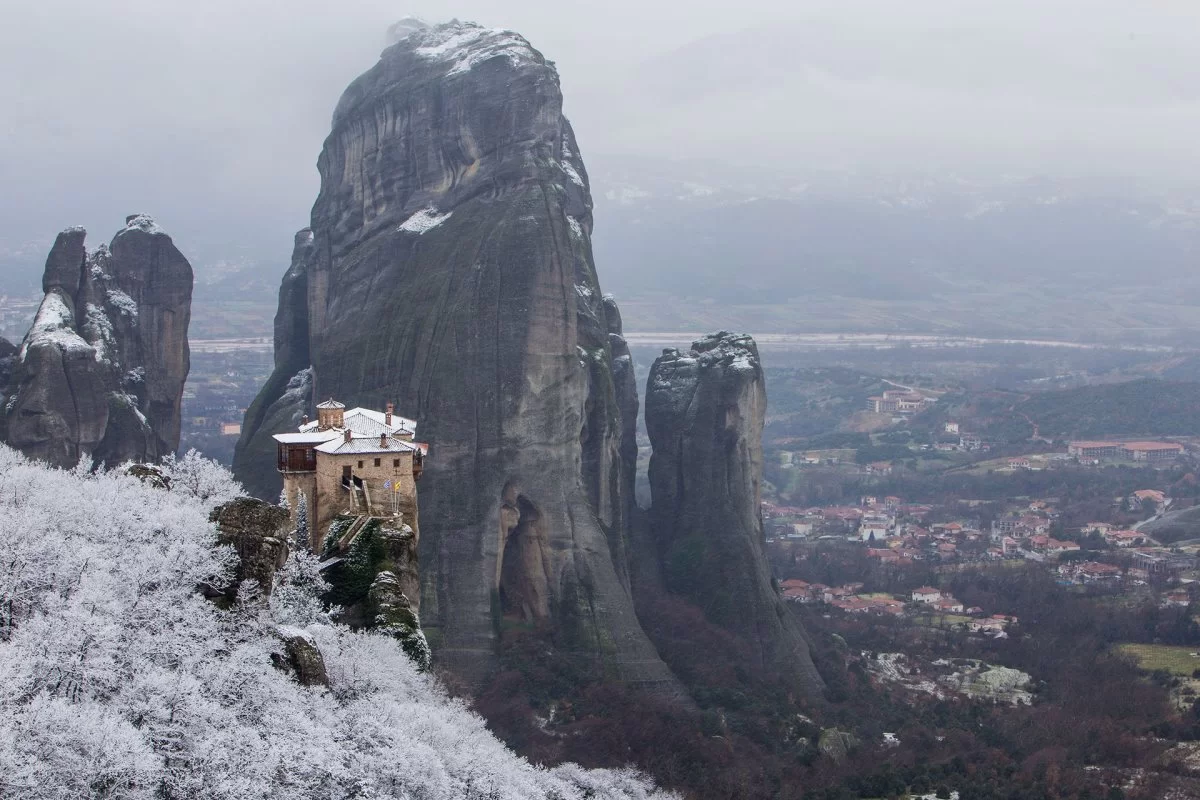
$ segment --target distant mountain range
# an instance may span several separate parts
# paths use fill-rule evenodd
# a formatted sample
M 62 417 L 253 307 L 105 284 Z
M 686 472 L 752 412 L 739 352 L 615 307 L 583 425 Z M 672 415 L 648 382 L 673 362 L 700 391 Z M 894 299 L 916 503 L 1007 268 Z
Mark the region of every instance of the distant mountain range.
M 594 247 L 604 290 L 616 293 L 627 307 L 631 330 L 697 330 L 716 325 L 758 330 L 921 331 L 1009 335 L 1025 332 L 1073 339 L 1110 332 L 1151 337 L 1200 330 L 1200 194 L 1153 191 L 1114 181 L 1011 177 L 997 180 L 809 171 L 783 172 L 702 162 L 602 156 L 591 160 L 596 205 Z M 275 236 L 264 230 L 261 241 L 200 240 L 196 270 L 198 304 L 231 300 L 273 302 L 285 255 L 264 259 Z M 45 244 L 0 242 L 0 293 L 27 295 L 38 288 Z
M 608 287 L 621 294 L 680 293 L 732 303 L 779 303 L 833 295 L 888 301 L 1006 287 L 1035 288 L 1050 295 L 1119 288 L 1132 298 L 1163 293 L 1157 282 L 1172 281 L 1172 296 L 1181 286 L 1195 292 L 1190 274 L 1200 252 L 1200 202 L 1144 193 L 1120 184 L 1015 177 L 988 184 L 950 176 L 942 180 L 833 173 L 769 175 L 697 165 L 599 158 L 592 174 L 597 190 L 596 250 Z

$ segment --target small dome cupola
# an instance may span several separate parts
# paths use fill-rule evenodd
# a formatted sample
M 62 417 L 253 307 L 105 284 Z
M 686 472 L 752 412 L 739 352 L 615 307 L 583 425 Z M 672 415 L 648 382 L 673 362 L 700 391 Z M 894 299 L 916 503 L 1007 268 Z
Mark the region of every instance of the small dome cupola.
M 333 428 L 340 428 L 344 427 L 344 417 L 345 405 L 335 400 L 331 397 L 330 399 L 317 405 L 318 415 L 318 429 L 323 431 Z

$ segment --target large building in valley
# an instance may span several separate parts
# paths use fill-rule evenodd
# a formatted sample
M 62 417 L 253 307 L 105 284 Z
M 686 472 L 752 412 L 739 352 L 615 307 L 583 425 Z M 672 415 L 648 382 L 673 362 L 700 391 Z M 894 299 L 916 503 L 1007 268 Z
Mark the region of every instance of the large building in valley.
M 1092 459 L 1127 459 L 1154 463 L 1174 460 L 1184 453 L 1184 447 L 1178 443 L 1146 441 L 1127 442 L 1109 441 L 1071 441 L 1068 446 L 1068 454 L 1079 458 Z
M 274 435 L 278 450 L 278 468 L 284 478 L 284 494 L 295 521 L 302 503 L 306 506 L 309 547 L 319 553 L 331 522 L 340 515 L 398 518 L 417 530 L 417 483 L 429 445 L 415 441 L 416 421 L 396 415 L 391 403 L 381 412 L 363 408 L 346 409 L 344 404 L 332 399 L 317 405 L 318 419 L 313 421 L 304 420 L 297 432 Z

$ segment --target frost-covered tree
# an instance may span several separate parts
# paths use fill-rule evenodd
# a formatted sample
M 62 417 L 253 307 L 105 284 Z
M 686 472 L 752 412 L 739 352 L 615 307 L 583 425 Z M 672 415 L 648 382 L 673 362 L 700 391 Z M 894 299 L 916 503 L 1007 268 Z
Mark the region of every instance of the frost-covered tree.
M 324 578 L 319 568 L 320 559 L 305 549 L 298 549 L 290 554 L 283 568 L 277 572 L 270 603 L 273 618 L 280 624 L 302 628 L 315 624 L 328 624 L 338 613 L 338 607 L 326 609 L 320 597 L 330 589 L 330 585 Z
M 204 458 L 197 450 L 191 449 L 184 456 L 177 458 L 173 455 L 164 458 L 162 467 L 170 479 L 173 491 L 188 493 L 211 507 L 217 505 L 225 500 L 245 494 L 241 487 L 227 470 L 215 461 Z
M 306 494 L 302 491 L 298 493 L 296 516 L 295 544 L 297 550 L 302 550 L 307 551 L 309 548 L 309 533 L 308 504 Z
M 430 675 L 420 673 L 393 636 L 357 632 L 329 623 L 313 599 L 321 584 L 312 555 L 294 554 L 269 600 L 244 594 L 235 610 L 222 610 L 196 591 L 200 585 L 227 585 L 236 557 L 230 548 L 218 546 L 210 509 L 241 492 L 225 471 L 191 453 L 168 464 L 172 489 L 155 488 L 120 470 L 96 473 L 47 469 L 0 445 L 0 797 L 45 800 L 64 797 L 159 798 L 464 798 L 666 798 L 642 776 L 629 770 L 585 770 L 571 764 L 544 770 L 509 752 L 461 702 L 449 699 Z M 276 665 L 281 648 L 280 629 L 300 630 L 322 653 L 328 685 L 304 686 Z

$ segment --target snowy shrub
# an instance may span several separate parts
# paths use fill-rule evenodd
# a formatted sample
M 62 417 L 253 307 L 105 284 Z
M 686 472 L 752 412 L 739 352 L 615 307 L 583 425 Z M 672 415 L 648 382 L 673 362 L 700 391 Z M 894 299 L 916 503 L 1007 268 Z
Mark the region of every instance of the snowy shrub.
M 177 458 L 173 454 L 164 458 L 162 467 L 169 477 L 173 491 L 188 493 L 201 501 L 210 509 L 233 498 L 244 495 L 244 491 L 227 470 L 215 461 L 204 458 L 197 450 L 191 449 L 183 457 Z
M 234 610 L 222 611 L 197 593 L 197 585 L 228 579 L 235 556 L 219 546 L 207 513 L 214 504 L 240 492 L 228 473 L 192 453 L 167 465 L 173 488 L 157 489 L 120 470 L 97 474 L 45 469 L 0 446 L 0 772 L 0 798 L 411 798 L 665 798 L 645 778 L 631 771 L 584 770 L 571 764 L 543 770 L 508 751 L 462 703 L 447 698 L 432 677 L 419 673 L 392 637 L 333 626 L 313 598 L 323 585 L 312 556 L 295 555 L 281 572 L 270 600 L 241 593 Z M 282 650 L 277 629 L 300 628 L 322 651 L 330 687 L 301 685 L 272 664 Z

